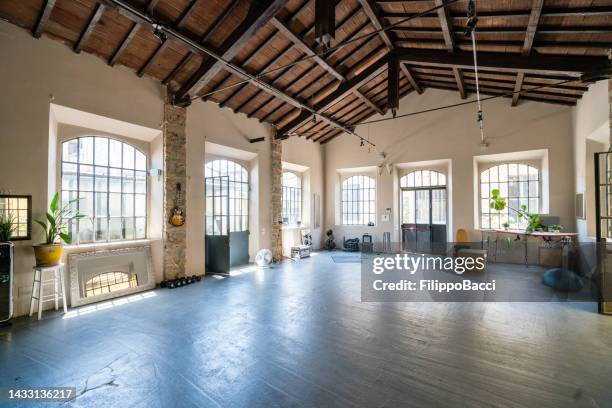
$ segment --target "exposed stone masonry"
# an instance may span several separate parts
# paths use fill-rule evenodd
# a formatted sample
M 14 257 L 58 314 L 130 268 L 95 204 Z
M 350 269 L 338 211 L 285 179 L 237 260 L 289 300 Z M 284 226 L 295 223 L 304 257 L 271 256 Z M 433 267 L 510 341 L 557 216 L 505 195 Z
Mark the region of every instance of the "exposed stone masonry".
M 175 206 L 176 190 L 177 183 L 181 183 L 182 196 L 183 200 L 179 204 L 185 215 L 186 179 L 186 109 L 166 103 L 164 107 L 163 142 L 164 170 L 163 168 L 164 188 L 163 269 L 164 279 L 172 279 L 185 275 L 186 251 L 186 225 L 175 227 L 169 221 Z
M 281 222 L 282 218 L 282 140 L 273 136 L 271 138 L 271 164 L 272 178 L 271 201 L 272 214 L 271 243 L 274 262 L 282 260 L 282 226 Z

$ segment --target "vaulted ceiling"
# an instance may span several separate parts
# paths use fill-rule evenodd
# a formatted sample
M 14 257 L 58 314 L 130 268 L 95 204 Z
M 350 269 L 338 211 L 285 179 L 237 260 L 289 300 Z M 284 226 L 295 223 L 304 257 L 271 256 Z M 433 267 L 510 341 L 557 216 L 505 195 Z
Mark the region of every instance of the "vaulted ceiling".
M 110 65 L 121 64 L 133 69 L 138 76 L 152 76 L 167 85 L 177 104 L 185 105 L 200 99 L 214 102 L 276 126 L 281 137 L 298 134 L 323 144 L 344 132 L 353 132 L 354 126 L 376 113 L 383 114 L 388 111 L 389 83 L 400 97 L 412 92 L 422 93 L 428 88 L 454 90 L 464 99 L 476 90 L 471 38 L 465 35 L 467 0 L 418 0 L 408 1 L 336 0 L 336 33 L 330 49 L 322 49 L 315 40 L 314 0 L 20 0 L 0 2 L 0 17 L 29 30 L 35 38 L 44 35 L 64 43 L 76 52 L 92 53 L 104 59 Z M 607 52 L 612 45 L 612 0 L 477 0 L 478 20 L 477 32 L 480 88 L 484 94 L 504 95 L 513 107 L 524 100 L 573 105 L 587 89 L 583 74 L 608 67 Z M 163 35 L 154 33 L 156 23 Z

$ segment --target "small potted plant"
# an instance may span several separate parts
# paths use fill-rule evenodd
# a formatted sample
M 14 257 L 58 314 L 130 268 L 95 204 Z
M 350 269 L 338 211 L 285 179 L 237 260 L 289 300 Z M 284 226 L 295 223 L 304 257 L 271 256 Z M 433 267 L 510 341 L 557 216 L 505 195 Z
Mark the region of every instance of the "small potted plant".
M 504 230 L 508 230 L 510 225 L 508 222 L 504 222 L 502 225 L 504 229 Z
M 2 212 L 0 215 L 0 242 L 2 243 L 9 242 L 12 236 L 15 227 L 14 224 L 14 218 L 6 212 Z
M 550 226 L 549 227 L 549 231 L 555 233 L 559 233 L 563 231 L 563 226 L 559 224 L 554 224 Z
M 49 208 L 50 212 L 46 212 L 46 221 L 34 220 L 45 230 L 45 242 L 37 245 L 33 245 L 37 266 L 51 266 L 56 265 L 60 262 L 63 251 L 63 246 L 62 241 L 67 244 L 71 244 L 71 238 L 68 232 L 68 222 L 86 217 L 86 215 L 72 209 L 72 204 L 79 200 L 74 198 L 62 207 L 59 202 L 59 193 L 55 193 Z

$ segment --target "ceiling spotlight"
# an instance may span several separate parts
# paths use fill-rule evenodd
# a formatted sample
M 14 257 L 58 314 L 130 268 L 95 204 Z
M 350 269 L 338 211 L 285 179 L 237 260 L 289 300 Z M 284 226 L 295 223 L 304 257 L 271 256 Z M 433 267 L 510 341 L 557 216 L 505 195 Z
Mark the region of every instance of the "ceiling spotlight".
M 153 31 L 153 35 L 159 39 L 161 43 L 163 43 L 167 40 L 167 36 L 163 30 L 163 26 L 161 24 L 155 23 L 153 25 L 152 23 Z

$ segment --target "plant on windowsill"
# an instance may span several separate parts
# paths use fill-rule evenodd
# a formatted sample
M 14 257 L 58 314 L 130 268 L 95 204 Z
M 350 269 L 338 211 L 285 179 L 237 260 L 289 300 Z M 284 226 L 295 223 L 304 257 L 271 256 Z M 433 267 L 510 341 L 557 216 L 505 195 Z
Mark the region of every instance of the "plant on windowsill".
M 541 223 L 539 214 L 531 214 L 527 212 L 527 205 L 521 205 L 519 209 L 513 208 L 509 206 L 507 208 L 517 213 L 519 219 L 526 219 L 528 223 L 526 228 L 526 232 L 529 233 L 542 230 L 544 227 Z M 505 198 L 500 197 L 500 189 L 492 189 L 491 192 L 490 207 L 498 211 L 502 211 L 506 208 L 507 204 Z
M 505 230 L 508 230 L 510 225 L 508 222 L 504 222 L 502 225 Z
M 14 217 L 5 212 L 0 215 L 0 242 L 9 242 L 12 236 L 15 227 L 14 224 Z
M 46 221 L 34 220 L 45 230 L 45 242 L 37 245 L 33 245 L 37 266 L 50 266 L 57 265 L 60 261 L 63 250 L 63 246 L 62 241 L 67 244 L 71 244 L 71 238 L 68 232 L 68 223 L 73 220 L 77 220 L 86 217 L 86 215 L 72 209 L 72 204 L 78 202 L 79 198 L 71 200 L 63 206 L 59 203 L 59 193 L 56 192 L 51 201 L 49 208 L 50 211 L 46 213 Z
M 559 224 L 554 224 L 548 227 L 549 231 L 555 233 L 559 233 L 563 231 L 563 226 Z

